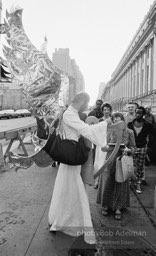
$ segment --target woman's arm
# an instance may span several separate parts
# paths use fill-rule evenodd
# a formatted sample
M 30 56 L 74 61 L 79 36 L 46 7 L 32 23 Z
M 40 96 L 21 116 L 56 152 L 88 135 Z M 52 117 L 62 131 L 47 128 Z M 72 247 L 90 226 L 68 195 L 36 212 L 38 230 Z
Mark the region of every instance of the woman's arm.
M 129 130 L 129 148 L 136 148 L 135 138 L 133 130 Z
M 124 150 L 124 153 L 127 154 L 127 155 L 132 153 L 133 154 L 135 152 L 136 148 L 135 138 L 133 130 L 127 129 L 128 135 L 128 142 Z

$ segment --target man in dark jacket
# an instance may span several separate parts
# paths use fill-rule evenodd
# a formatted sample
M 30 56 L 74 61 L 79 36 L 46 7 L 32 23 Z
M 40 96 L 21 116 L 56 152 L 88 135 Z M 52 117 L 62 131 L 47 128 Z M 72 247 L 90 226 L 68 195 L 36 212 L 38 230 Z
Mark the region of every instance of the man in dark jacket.
M 90 116 L 94 116 L 98 118 L 98 119 L 104 116 L 104 115 L 101 109 L 101 104 L 102 106 L 103 102 L 101 99 L 98 99 L 96 102 L 96 108 L 95 108 L 87 115 Z
M 136 117 L 132 122 L 128 123 L 128 128 L 133 130 L 134 132 L 136 145 L 137 149 L 135 153 L 134 159 L 134 163 L 136 170 L 136 181 L 137 179 L 136 188 L 136 192 L 138 193 L 142 193 L 142 191 L 141 184 L 145 184 L 147 182 L 143 179 L 145 179 L 145 169 L 144 171 L 145 165 L 145 159 L 147 151 L 150 146 L 152 142 L 153 134 L 153 128 L 151 124 L 145 121 L 144 116 L 146 112 L 145 108 L 141 106 L 136 108 Z

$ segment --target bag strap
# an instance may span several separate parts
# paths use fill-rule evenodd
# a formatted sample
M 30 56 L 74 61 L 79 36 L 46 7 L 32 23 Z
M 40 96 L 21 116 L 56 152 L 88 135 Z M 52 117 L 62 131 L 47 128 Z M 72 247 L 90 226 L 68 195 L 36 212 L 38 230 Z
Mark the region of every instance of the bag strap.
M 59 118 L 59 121 L 58 126 L 56 130 L 56 134 L 58 135 L 59 133 L 60 137 L 65 138 L 66 138 L 66 135 L 65 130 L 63 126 L 63 115 L 66 110 L 62 112 Z

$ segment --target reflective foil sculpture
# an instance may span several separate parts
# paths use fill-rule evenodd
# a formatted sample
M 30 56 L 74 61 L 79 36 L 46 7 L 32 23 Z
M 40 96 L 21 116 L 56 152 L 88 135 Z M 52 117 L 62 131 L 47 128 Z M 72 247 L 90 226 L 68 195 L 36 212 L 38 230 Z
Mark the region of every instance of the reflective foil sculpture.
M 35 112 L 35 115 L 40 116 L 44 116 L 46 117 L 49 112 L 53 113 L 55 117 L 58 110 L 58 103 L 57 105 L 59 91 L 61 83 L 61 76 L 64 73 L 56 67 L 49 58 L 47 54 L 40 51 L 35 48 L 28 38 L 23 28 L 22 21 L 22 8 L 17 8 L 10 12 L 6 11 L 6 15 L 7 21 L 5 21 L 6 33 L 7 37 L 6 39 L 10 47 L 3 46 L 3 51 L 8 63 L 9 68 L 13 77 L 13 81 L 20 86 L 27 100 L 28 104 L 32 107 Z
M 60 99 L 60 90 L 62 82 L 67 76 L 58 68 L 54 65 L 48 56 L 46 50 L 38 51 L 28 38 L 24 30 L 22 23 L 22 13 L 23 9 L 19 7 L 15 7 L 10 12 L 6 11 L 6 18 L 5 22 L 6 34 L 6 40 L 9 46 L 3 46 L 3 51 L 5 56 L 7 60 L 8 66 L 12 76 L 12 81 L 16 83 L 19 87 L 23 93 L 28 104 L 37 120 L 43 119 L 45 124 L 45 130 L 50 123 L 56 120 L 62 112 L 63 108 L 59 103 Z M 13 154 L 9 154 L 9 162 L 13 161 L 15 156 L 16 164 L 20 158 L 19 164 L 23 159 L 25 167 L 26 159 Z M 28 166 L 33 163 L 29 158 Z M 41 151 L 37 149 L 37 152 Z

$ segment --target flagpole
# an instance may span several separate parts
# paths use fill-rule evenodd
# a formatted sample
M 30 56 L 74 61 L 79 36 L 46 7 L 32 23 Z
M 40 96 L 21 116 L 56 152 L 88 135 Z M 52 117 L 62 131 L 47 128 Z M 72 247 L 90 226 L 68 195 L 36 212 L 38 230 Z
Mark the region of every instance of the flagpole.
M 2 0 L 0 0 L 0 25 L 1 23 L 1 18 L 2 6 Z
M 1 27 L 1 22 L 2 8 L 2 0 L 0 0 L 0 25 Z M 1 52 L 1 32 L 0 34 L 0 54 Z

